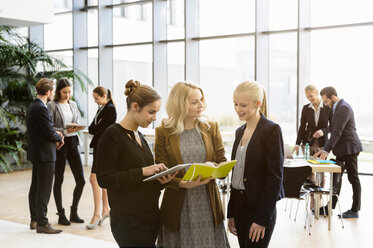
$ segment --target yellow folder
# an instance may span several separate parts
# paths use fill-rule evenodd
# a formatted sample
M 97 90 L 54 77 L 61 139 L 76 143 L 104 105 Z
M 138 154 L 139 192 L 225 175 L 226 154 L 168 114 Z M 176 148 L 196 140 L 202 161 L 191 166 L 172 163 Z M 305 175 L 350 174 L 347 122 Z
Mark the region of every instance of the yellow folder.
M 235 164 L 236 164 L 237 160 L 234 160 L 230 161 L 226 161 L 221 163 L 217 165 L 215 165 L 211 163 L 196 163 L 191 165 L 184 176 L 182 180 L 192 181 L 193 180 L 197 179 L 199 175 L 202 175 L 202 179 L 205 179 L 211 177 L 215 179 L 216 178 L 223 178 L 227 176 L 232 169 Z

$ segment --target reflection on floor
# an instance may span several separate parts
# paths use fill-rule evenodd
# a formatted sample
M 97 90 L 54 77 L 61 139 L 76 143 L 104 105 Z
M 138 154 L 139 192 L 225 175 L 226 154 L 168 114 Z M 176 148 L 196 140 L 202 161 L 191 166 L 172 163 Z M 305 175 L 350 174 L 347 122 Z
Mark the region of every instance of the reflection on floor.
M 59 248 L 63 248 L 67 247 L 72 248 L 83 248 L 81 247 L 100 248 L 104 247 L 107 248 L 114 248 L 118 247 L 115 243 L 91 238 L 84 237 L 80 235 L 76 235 L 67 233 L 63 233 L 55 235 L 41 234 L 36 234 L 35 230 L 31 231 L 28 225 L 22 224 L 1 220 L 0 221 L 0 240 L 1 247 L 14 248 L 18 247 L 31 248 L 44 248 L 48 247 Z
M 85 224 L 73 224 L 68 227 L 57 225 L 57 219 L 55 203 L 52 194 L 48 210 L 48 217 L 53 226 L 64 230 L 63 234 L 53 235 L 37 234 L 29 229 L 29 214 L 27 197 L 31 178 L 31 170 L 13 172 L 9 174 L 0 174 L 0 247 L 36 247 L 41 248 L 52 247 L 117 247 L 111 233 L 109 221 L 94 230 L 86 230 L 85 226 L 92 216 L 93 210 L 93 199 L 91 187 L 89 181 L 90 167 L 85 167 L 85 177 L 87 181 L 78 211 L 80 216 L 85 220 Z M 293 247 L 311 248 L 316 247 L 340 248 L 349 247 L 371 247 L 370 241 L 371 229 L 373 202 L 371 195 L 373 194 L 373 176 L 361 176 L 362 192 L 362 208 L 359 219 L 345 220 L 345 226 L 343 230 L 335 210 L 332 219 L 332 231 L 327 230 L 327 218 L 322 217 L 318 220 L 312 219 L 312 235 L 308 236 L 304 228 L 304 203 L 301 201 L 297 221 L 289 218 L 289 212 L 284 212 L 285 200 L 279 202 L 277 208 L 277 222 L 270 247 L 274 248 Z M 63 202 L 68 216 L 70 211 L 74 182 L 71 172 L 67 165 L 63 187 Z M 351 186 L 345 174 L 342 185 L 341 202 L 342 212 L 350 208 L 352 197 Z M 238 243 L 235 237 L 229 233 L 229 238 L 232 248 L 238 248 Z

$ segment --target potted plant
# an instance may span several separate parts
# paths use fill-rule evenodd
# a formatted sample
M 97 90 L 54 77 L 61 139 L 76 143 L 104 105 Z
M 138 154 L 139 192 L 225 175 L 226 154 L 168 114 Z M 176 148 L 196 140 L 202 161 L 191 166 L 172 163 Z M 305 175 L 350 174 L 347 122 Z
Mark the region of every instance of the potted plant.
M 38 45 L 29 39 L 15 32 L 13 28 L 6 26 L 0 26 L 0 117 L 1 121 L 0 126 L 0 167 L 6 172 L 11 171 L 10 162 L 12 160 L 17 164 L 22 163 L 23 155 L 27 144 L 25 123 L 26 121 L 26 111 L 28 106 L 33 100 L 36 94 L 35 85 L 43 77 L 53 78 L 57 80 L 61 78 L 68 78 L 78 83 L 79 89 L 86 93 L 88 85 L 93 85 L 90 79 L 76 68 L 69 67 L 60 60 L 49 55 Z M 85 114 L 80 110 L 81 114 Z

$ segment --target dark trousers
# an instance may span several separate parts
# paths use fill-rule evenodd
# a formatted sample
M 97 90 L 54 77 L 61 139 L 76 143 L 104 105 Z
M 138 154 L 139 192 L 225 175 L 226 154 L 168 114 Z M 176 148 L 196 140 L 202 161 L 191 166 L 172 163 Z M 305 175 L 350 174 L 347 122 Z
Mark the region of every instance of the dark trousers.
M 49 201 L 52 187 L 55 164 L 54 162 L 38 162 L 40 163 L 33 162 L 32 173 L 32 177 L 30 189 L 29 194 L 29 206 L 31 217 L 31 221 L 36 221 L 38 226 L 44 226 L 49 223 L 47 216 L 47 208 Z
M 238 239 L 240 248 L 264 248 L 268 247 L 274 228 L 276 221 L 276 207 L 275 209 L 270 222 L 265 229 L 265 234 L 263 239 L 261 239 L 257 242 L 252 242 L 249 238 L 249 230 L 253 222 L 255 217 L 256 209 L 249 204 L 246 195 L 243 190 L 238 190 L 232 189 L 231 194 L 231 201 L 233 197 L 234 206 L 233 207 L 235 225 L 237 232 Z
M 336 159 L 338 161 L 342 161 L 346 164 L 342 168 L 342 173 L 334 173 L 333 178 L 333 188 L 339 196 L 341 190 L 342 184 L 342 178 L 344 170 L 347 170 L 348 179 L 352 186 L 353 194 L 353 201 L 352 205 L 351 210 L 355 212 L 359 211 L 361 207 L 361 186 L 358 174 L 358 157 L 359 153 L 355 154 L 341 156 L 337 156 Z M 334 196 L 332 202 L 332 206 L 334 210 L 337 202 L 337 198 L 338 197 Z
M 64 138 L 65 144 L 57 151 L 56 158 L 55 167 L 56 165 L 55 174 L 55 180 L 53 188 L 53 192 L 58 212 L 60 212 L 63 210 L 62 201 L 62 196 L 61 192 L 64 175 L 65 168 L 67 159 L 75 180 L 76 184 L 73 194 L 73 201 L 71 207 L 76 209 L 80 200 L 85 182 L 84 176 L 83 167 L 77 145 L 78 145 L 78 136 L 73 136 Z
M 119 222 L 114 228 L 112 225 L 112 232 L 113 236 L 117 243 L 121 248 L 140 247 L 145 248 L 156 248 L 155 244 L 159 229 L 160 224 L 156 217 L 151 217 L 155 219 L 141 220 L 137 217 L 132 217 L 128 216 L 127 218 L 122 218 Z

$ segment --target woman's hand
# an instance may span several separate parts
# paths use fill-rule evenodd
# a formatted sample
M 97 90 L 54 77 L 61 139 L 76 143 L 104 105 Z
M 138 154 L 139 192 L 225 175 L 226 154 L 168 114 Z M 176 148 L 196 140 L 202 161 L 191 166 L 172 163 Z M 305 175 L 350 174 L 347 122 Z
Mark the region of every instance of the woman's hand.
M 201 181 L 202 177 L 200 174 L 199 176 L 196 180 L 192 181 L 187 181 L 183 180 L 179 182 L 179 187 L 182 188 L 187 188 L 189 189 L 194 188 L 201 185 L 204 185 L 210 182 L 212 178 L 212 177 L 207 178 Z
M 295 151 L 296 155 L 299 155 L 299 146 L 297 145 L 295 145 L 292 150 L 292 155 Z
M 228 226 L 229 230 L 233 235 L 237 236 L 237 231 L 235 225 L 234 218 L 229 218 L 228 221 Z
M 71 127 L 67 129 L 67 133 L 79 132 L 77 131 L 79 131 L 79 127 L 77 126 L 75 127 Z
M 161 164 L 155 164 L 150 166 L 144 167 L 142 168 L 142 172 L 143 176 L 148 177 L 146 176 L 151 176 L 155 174 L 168 169 L 163 163 L 159 163 Z
M 178 172 L 177 171 L 172 174 L 169 174 L 160 178 L 156 179 L 162 184 L 164 184 L 169 182 L 176 176 Z
M 264 238 L 265 234 L 265 227 L 257 224 L 253 222 L 249 230 L 249 239 L 251 239 L 251 242 L 258 242 L 259 240 Z

